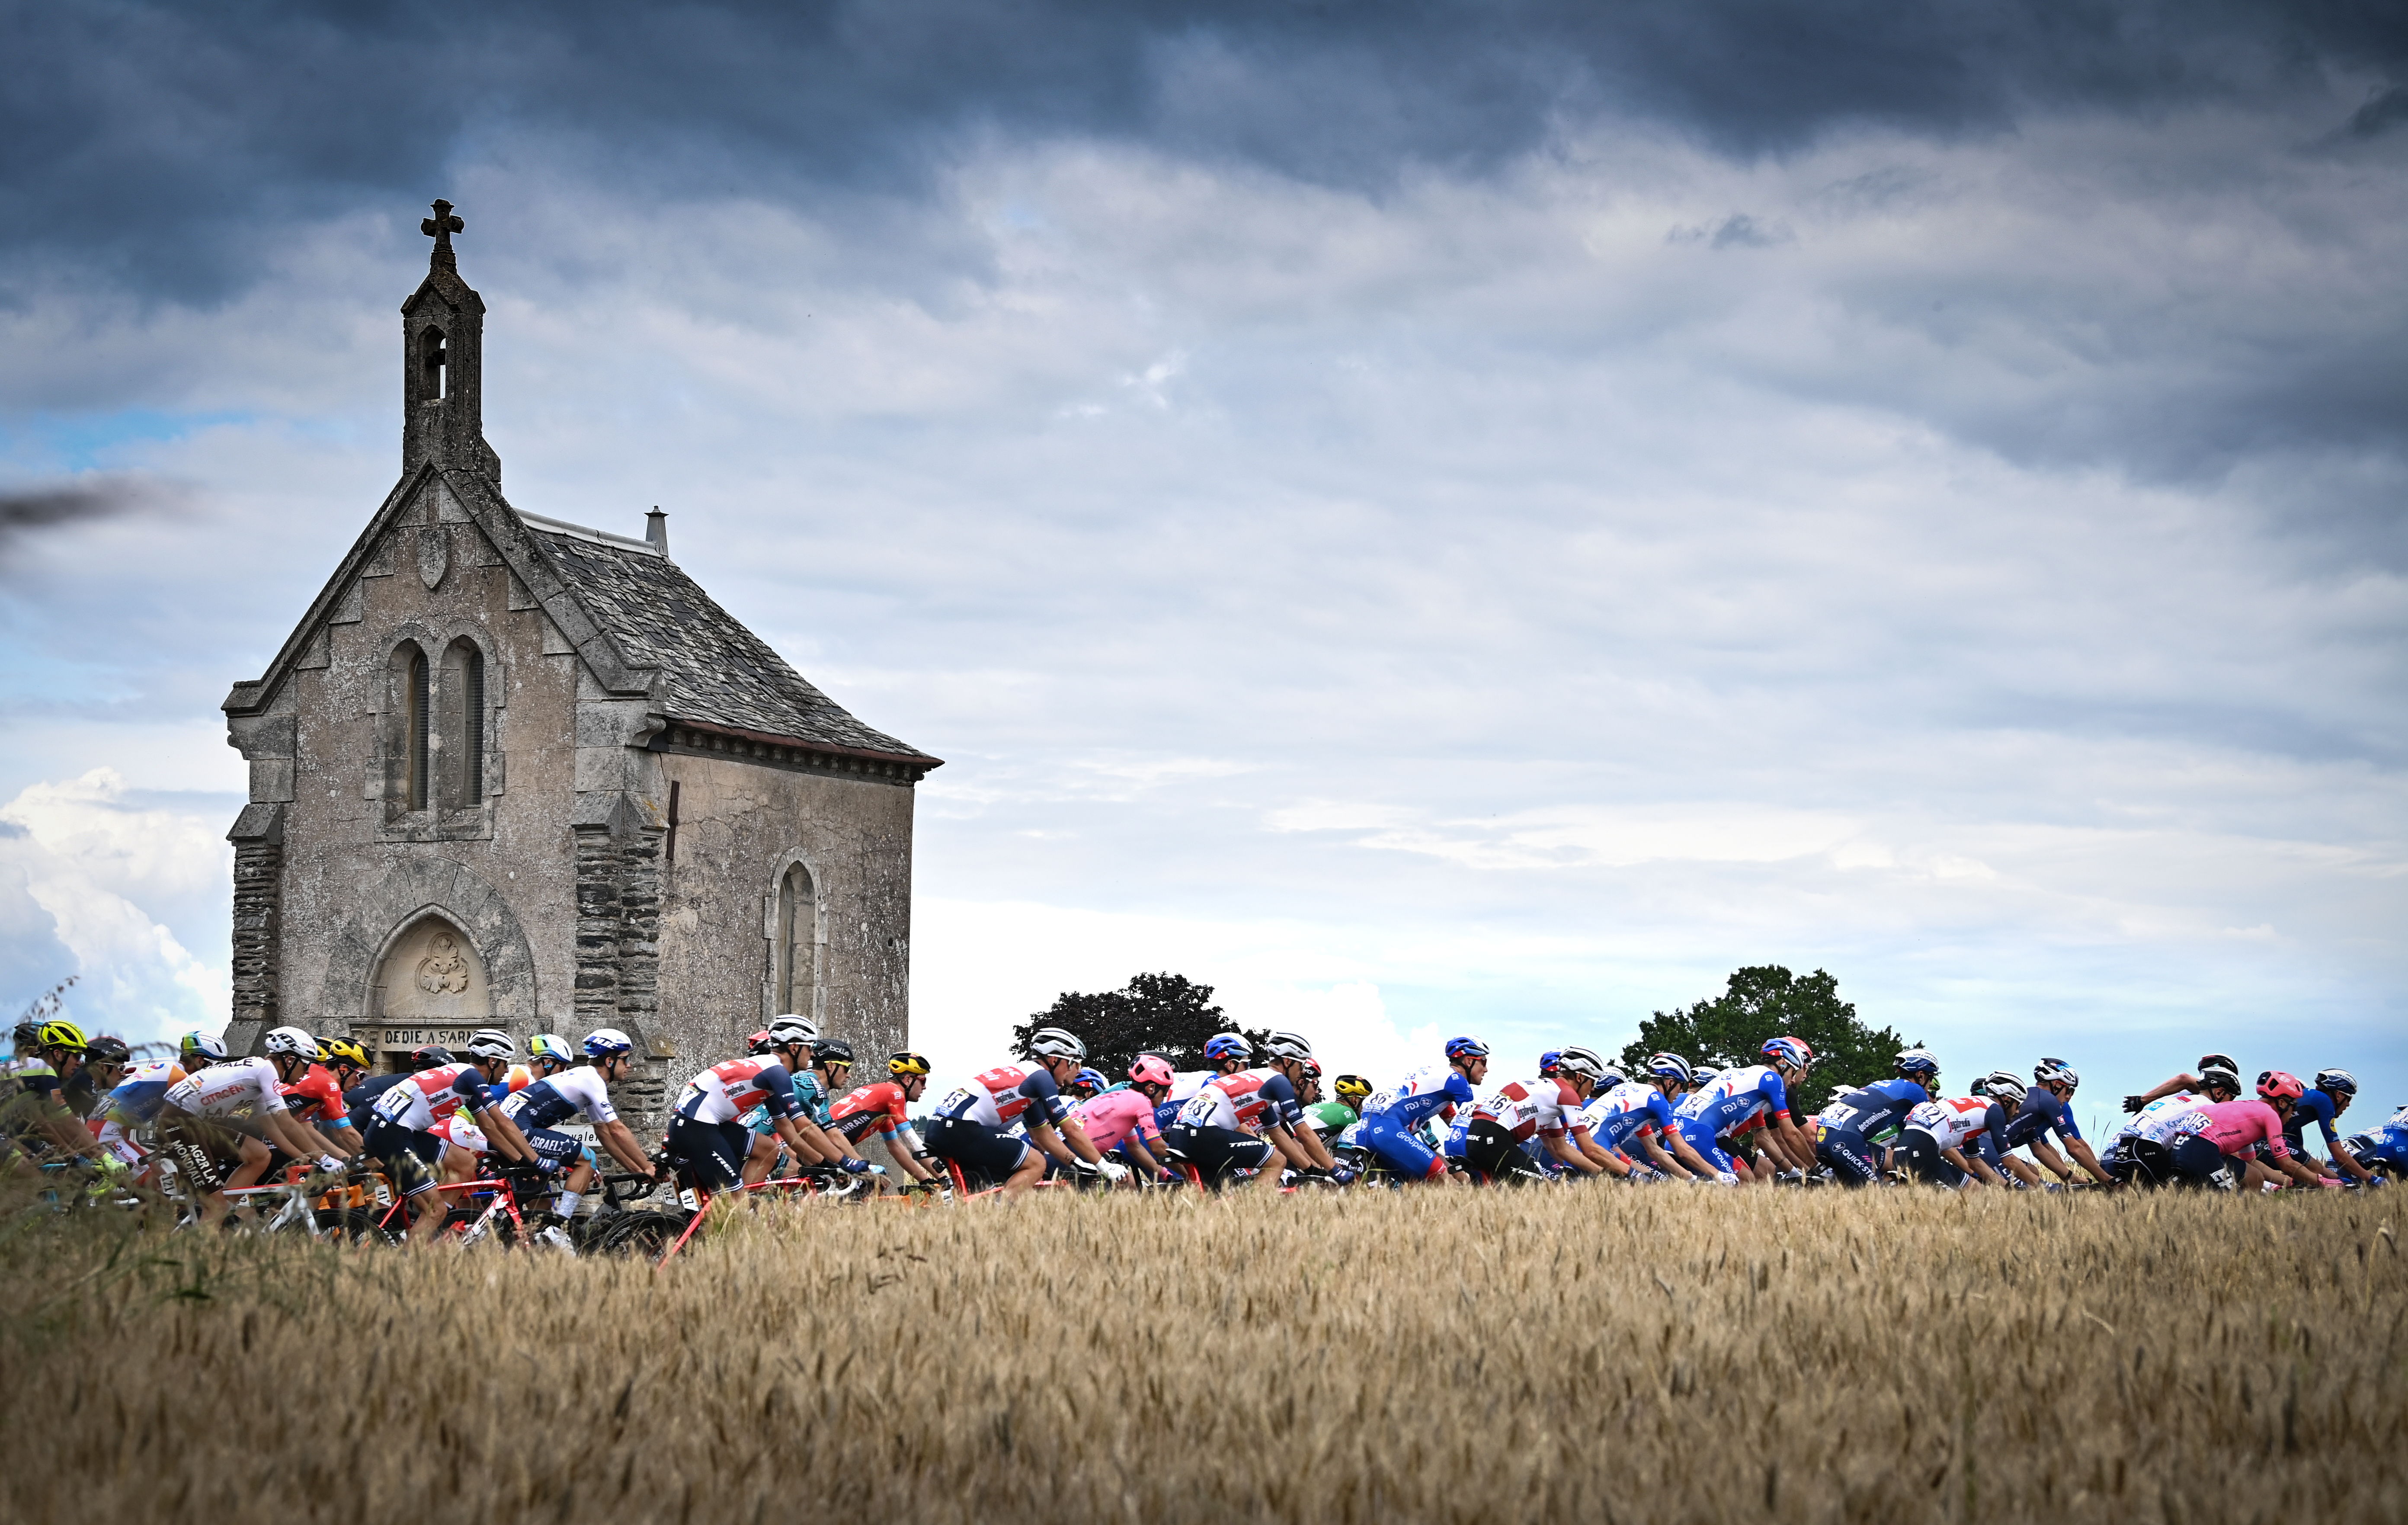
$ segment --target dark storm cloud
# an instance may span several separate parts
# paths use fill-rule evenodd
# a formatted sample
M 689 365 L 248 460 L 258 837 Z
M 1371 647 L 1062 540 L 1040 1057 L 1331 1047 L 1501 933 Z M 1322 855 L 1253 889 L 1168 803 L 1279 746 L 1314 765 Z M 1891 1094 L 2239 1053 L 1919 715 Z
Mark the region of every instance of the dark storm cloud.
M 1326 5 L 1286 3 L 1106 5 L 1058 0 L 945 0 L 666 7 L 634 3 L 307 6 L 268 0 L 206 7 L 125 3 L 62 7 L 10 0 L 0 127 L 10 146 L 0 178 L 10 205 L 0 249 L 95 273 L 155 297 L 207 301 L 243 285 L 259 245 L 289 223 L 440 192 L 447 165 L 482 141 L 525 130 L 581 140 L 632 179 L 792 196 L 832 186 L 911 195 L 951 151 L 982 135 L 1084 135 L 1260 165 L 1306 180 L 1375 189 L 1417 164 L 1473 172 L 1541 145 L 1560 125 L 1603 112 L 1653 119 L 1734 155 L 1778 151 L 1850 122 L 1952 134 L 2000 127 L 2036 108 L 2148 109 L 2171 102 L 2326 90 L 2329 70 L 2398 77 L 2408 45 L 2401 12 L 2334 4 L 2090 4 L 2031 0 L 1899 6 L 1885 0 Z M 2346 120 L 2363 135 L 2398 115 L 2386 95 Z

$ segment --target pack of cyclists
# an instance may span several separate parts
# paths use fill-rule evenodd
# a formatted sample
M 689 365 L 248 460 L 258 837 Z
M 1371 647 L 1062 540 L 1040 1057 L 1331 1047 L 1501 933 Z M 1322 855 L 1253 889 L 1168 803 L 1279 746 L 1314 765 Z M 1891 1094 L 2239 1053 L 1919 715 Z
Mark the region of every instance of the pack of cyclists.
M 1659 1052 L 1627 1073 L 1584 1045 L 1543 1052 L 1533 1075 L 1491 1080 L 1489 1045 L 1466 1034 L 1384 1087 L 1351 1072 L 1330 1081 L 1301 1035 L 1221 1033 L 1204 1045 L 1205 1068 L 1182 1072 L 1165 1055 L 1140 1054 L 1118 1079 L 1090 1068 L 1085 1043 L 1061 1027 L 1038 1028 L 1016 1057 L 980 1072 L 919 1114 L 931 1069 L 924 1055 L 890 1055 L 885 1078 L 853 1086 L 853 1048 L 791 1014 L 745 1039 L 745 1053 L 701 1069 L 673 1097 L 665 1131 L 648 1145 L 616 1111 L 610 1090 L 631 1073 L 633 1041 L 618 1029 L 533 1035 L 523 1057 L 507 1030 L 477 1029 L 460 1057 L 438 1046 L 417 1050 L 401 1072 L 375 1075 L 360 1044 L 285 1025 L 265 1034 L 256 1056 L 231 1057 L 211 1034 L 186 1033 L 172 1056 L 136 1062 L 128 1044 L 58 1017 L 21 1025 L 0 1080 L 0 1118 L 14 1165 L 79 1168 L 106 1186 L 152 1185 L 172 1174 L 194 1219 L 216 1225 L 260 1182 L 376 1178 L 394 1221 L 413 1240 L 437 1233 L 450 1216 L 445 1196 L 502 1174 L 525 1184 L 534 1242 L 570 1249 L 598 1178 L 683 1181 L 708 1194 L 810 1181 L 855 1198 L 890 1189 L 1020 1197 L 1042 1185 L 1224 1189 L 1683 1181 L 1704 1185 L 1918 1183 L 1949 1189 L 2191 1187 L 2228 1190 L 2381 1186 L 2408 1169 L 2408 1106 L 2377 1127 L 2344 1134 L 2358 1086 L 2347 1070 L 2265 1071 L 2246 1083 L 2237 1060 L 2217 1053 L 2123 1102 L 2123 1119 L 2096 1152 L 2073 1118 L 2079 1074 L 2061 1057 L 1985 1073 L 1956 1095 L 1926 1048 L 1899 1052 L 1890 1075 L 1836 1092 L 1811 1116 L 1794 1102 L 1817 1060 L 1807 1042 L 1785 1034 L 1764 1042 L 1756 1062 L 1716 1071 Z

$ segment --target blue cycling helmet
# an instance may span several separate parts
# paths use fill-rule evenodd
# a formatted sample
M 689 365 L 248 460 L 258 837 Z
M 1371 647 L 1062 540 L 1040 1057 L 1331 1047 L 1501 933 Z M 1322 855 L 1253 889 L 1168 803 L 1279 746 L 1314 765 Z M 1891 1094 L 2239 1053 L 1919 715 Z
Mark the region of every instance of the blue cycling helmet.
M 1898 1074 L 1909 1079 L 1937 1075 L 1940 1068 L 1936 1057 L 1924 1048 L 1916 1047 L 1904 1050 L 1897 1055 L 1895 1063 Z
M 1070 1088 L 1086 1090 L 1092 1092 L 1100 1092 L 1109 1086 L 1111 1083 L 1102 1073 L 1092 1068 L 1082 1068 L 1071 1080 Z
M 1444 1046 L 1444 1056 L 1450 1061 L 1457 1061 L 1469 1058 L 1488 1057 L 1490 1051 L 1488 1045 L 1477 1038 L 1466 1035 L 1448 1040 Z
M 624 1032 L 613 1029 L 604 1028 L 595 1029 L 584 1038 L 581 1044 L 582 1052 L 591 1058 L 599 1059 L 630 1054 L 632 1050 L 632 1040 Z
M 1556 1069 L 1563 1057 L 1560 1050 L 1549 1050 L 1541 1052 L 1538 1063 L 1538 1071 L 1541 1075 L 1545 1075 Z
M 1660 1052 L 1649 1057 L 1646 1066 L 1647 1072 L 1652 1076 L 1672 1078 L 1685 1086 L 1692 1082 L 1694 1074 L 1691 1065 L 1682 1055 L 1667 1052 Z
M 2314 1086 L 2330 1094 L 2355 1096 L 2358 1088 L 2356 1079 L 2349 1072 L 2337 1068 L 2328 1068 L 2317 1072 L 2314 1078 Z
M 1216 1063 L 1231 1059 L 1246 1060 L 1252 1058 L 1253 1045 L 1249 1040 L 1238 1033 L 1223 1033 L 1215 1036 L 1207 1042 L 1204 1051 L 1206 1060 Z
M 1783 1036 L 1768 1040 L 1761 1048 L 1760 1053 L 1777 1062 L 1789 1064 L 1802 1071 L 1812 1064 L 1813 1056 L 1811 1047 L 1801 1040 L 1791 1036 Z

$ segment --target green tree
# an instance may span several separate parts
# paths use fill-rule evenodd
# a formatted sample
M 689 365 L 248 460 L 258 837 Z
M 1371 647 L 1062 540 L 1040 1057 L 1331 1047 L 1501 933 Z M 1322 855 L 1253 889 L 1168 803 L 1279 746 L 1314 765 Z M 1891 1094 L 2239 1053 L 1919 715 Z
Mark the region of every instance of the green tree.
M 1096 993 L 1063 992 L 1050 1008 L 1013 1029 L 1014 1052 L 1023 1052 L 1029 1038 L 1039 1027 L 1060 1027 L 1079 1036 L 1088 1047 L 1089 1064 L 1115 1081 L 1122 1078 L 1139 1052 L 1157 1053 L 1183 1071 L 1204 1068 L 1203 1047 L 1211 1036 L 1238 1029 L 1258 1044 L 1268 1039 L 1268 1029 L 1234 1029 L 1223 1009 L 1211 1001 L 1213 986 L 1195 984 L 1180 974 L 1137 973 L 1123 989 Z
M 1891 1028 L 1871 1029 L 1858 1020 L 1854 1004 L 1840 999 L 1835 977 L 1819 969 L 1802 978 L 1779 966 L 1751 966 L 1734 971 L 1721 996 L 1668 1013 L 1658 1012 L 1641 1023 L 1639 1038 L 1621 1051 L 1622 1065 L 1635 1071 L 1655 1052 L 1679 1053 L 1695 1064 L 1725 1069 L 1762 1062 L 1761 1044 L 1774 1036 L 1792 1035 L 1806 1041 L 1817 1057 L 1806 1082 L 1796 1089 L 1792 1114 L 1801 1119 L 1820 1110 L 1833 1093 L 1893 1075 L 1895 1055 L 1909 1044 Z

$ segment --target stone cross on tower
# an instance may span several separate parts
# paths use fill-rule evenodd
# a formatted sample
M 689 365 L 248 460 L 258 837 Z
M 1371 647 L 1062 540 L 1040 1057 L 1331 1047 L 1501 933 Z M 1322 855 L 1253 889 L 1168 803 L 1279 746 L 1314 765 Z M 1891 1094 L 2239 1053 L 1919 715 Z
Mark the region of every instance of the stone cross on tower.
M 429 262 L 456 269 L 456 258 L 451 243 L 451 234 L 465 230 L 464 220 L 452 214 L 452 204 L 439 197 L 431 204 L 436 216 L 422 220 L 422 233 L 433 237 L 437 241 Z

